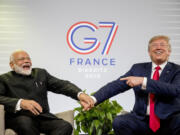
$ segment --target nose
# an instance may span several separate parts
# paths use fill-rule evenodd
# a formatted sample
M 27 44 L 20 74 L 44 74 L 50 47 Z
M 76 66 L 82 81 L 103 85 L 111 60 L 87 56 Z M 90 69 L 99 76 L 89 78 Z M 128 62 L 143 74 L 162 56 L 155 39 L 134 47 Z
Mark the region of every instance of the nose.
M 29 57 L 25 57 L 23 60 L 24 63 L 31 63 L 31 59 Z
M 156 48 L 159 49 L 161 49 L 161 44 L 157 44 Z

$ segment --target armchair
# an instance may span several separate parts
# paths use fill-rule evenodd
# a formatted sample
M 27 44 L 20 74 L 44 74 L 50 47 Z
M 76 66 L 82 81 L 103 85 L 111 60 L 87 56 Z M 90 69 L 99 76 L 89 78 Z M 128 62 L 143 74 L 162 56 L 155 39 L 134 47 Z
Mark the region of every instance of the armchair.
M 18 135 L 11 129 L 5 129 L 5 123 L 4 114 L 5 116 L 4 106 L 2 105 L 0 105 L 0 135 Z M 74 128 L 74 114 L 73 110 L 68 110 L 70 111 L 67 111 L 59 113 L 56 114 L 57 117 L 62 118 L 70 123 L 71 123 L 71 124 Z M 43 135 L 45 134 L 40 134 Z

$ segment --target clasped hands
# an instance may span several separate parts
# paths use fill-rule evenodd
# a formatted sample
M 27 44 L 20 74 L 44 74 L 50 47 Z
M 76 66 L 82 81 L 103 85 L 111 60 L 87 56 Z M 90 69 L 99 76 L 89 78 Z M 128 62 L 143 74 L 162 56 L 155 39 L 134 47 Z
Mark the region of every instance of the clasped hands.
M 84 93 L 81 93 L 78 98 L 79 98 L 81 106 L 82 106 L 84 111 L 87 111 L 93 107 L 94 107 L 95 102 L 92 97 Z

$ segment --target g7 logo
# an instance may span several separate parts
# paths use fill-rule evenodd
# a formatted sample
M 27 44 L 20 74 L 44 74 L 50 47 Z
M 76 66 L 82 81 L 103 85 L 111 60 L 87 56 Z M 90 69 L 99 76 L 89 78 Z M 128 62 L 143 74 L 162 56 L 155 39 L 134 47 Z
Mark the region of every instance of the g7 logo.
M 71 26 L 67 33 L 67 42 L 70 48 L 75 52 L 79 54 L 89 54 L 97 50 L 100 45 L 100 41 L 96 38 L 92 37 L 85 37 L 84 40 L 84 44 L 90 44 L 90 47 L 84 48 L 80 47 L 79 45 L 75 44 L 74 40 L 74 36 L 77 30 L 81 28 L 86 28 L 94 32 L 100 28 L 111 28 L 105 43 L 103 49 L 101 53 L 103 55 L 108 54 L 110 49 L 115 36 L 118 28 L 118 25 L 114 22 L 99 22 L 99 27 L 94 24 L 90 22 L 82 21 L 84 22 L 78 22 Z

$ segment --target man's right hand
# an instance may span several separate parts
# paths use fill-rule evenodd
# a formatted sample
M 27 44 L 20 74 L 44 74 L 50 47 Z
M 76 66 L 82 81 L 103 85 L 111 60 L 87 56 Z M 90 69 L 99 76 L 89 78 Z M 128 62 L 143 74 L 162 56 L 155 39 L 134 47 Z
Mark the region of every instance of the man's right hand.
M 38 114 L 42 113 L 42 106 L 41 108 L 40 104 L 33 100 L 28 100 L 22 99 L 21 104 L 20 102 L 20 107 L 25 110 L 29 110 L 31 112 L 35 115 L 40 115 Z

